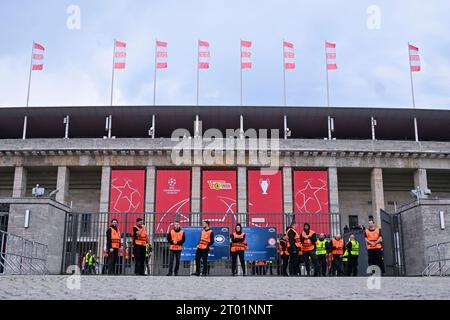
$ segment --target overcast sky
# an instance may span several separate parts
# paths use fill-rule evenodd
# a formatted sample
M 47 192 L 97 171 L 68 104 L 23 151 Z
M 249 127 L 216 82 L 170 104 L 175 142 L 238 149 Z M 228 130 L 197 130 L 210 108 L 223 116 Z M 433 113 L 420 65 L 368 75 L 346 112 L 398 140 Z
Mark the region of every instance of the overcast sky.
M 115 105 L 140 105 L 153 104 L 154 38 L 169 42 L 169 69 L 158 71 L 157 104 L 191 105 L 196 103 L 196 39 L 210 41 L 211 69 L 200 71 L 200 105 L 239 105 L 239 38 L 253 41 L 253 69 L 244 71 L 244 105 L 281 105 L 283 101 L 282 38 L 295 43 L 297 69 L 286 72 L 288 105 L 322 106 L 326 104 L 324 40 L 336 42 L 338 71 L 330 72 L 331 106 L 366 106 L 411 107 L 411 93 L 407 41 L 419 46 L 423 71 L 414 74 L 417 107 L 450 108 L 450 20 L 448 16 L 450 4 L 449 0 L 328 0 L 303 1 L 257 0 L 120 0 L 58 0 L 0 0 L 0 106 L 22 106 L 26 104 L 26 97 L 31 45 L 33 39 L 46 47 L 44 71 L 33 72 L 30 102 L 31 106 L 88 105 L 108 105 L 110 97 L 112 47 L 114 38 L 127 42 L 127 69 L 116 71 L 115 90 Z M 70 5 L 78 5 L 81 18 L 80 29 L 69 29 L 66 21 L 73 16 L 66 11 Z M 368 12 L 368 8 L 374 5 L 376 10 Z

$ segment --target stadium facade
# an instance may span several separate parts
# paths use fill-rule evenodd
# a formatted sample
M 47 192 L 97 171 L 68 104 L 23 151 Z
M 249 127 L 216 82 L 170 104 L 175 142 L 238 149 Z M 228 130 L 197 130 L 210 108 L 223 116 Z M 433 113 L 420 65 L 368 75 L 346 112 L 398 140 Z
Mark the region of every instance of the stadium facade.
M 264 214 L 313 214 L 320 213 L 336 215 L 339 219 L 330 221 L 329 234 L 341 232 L 345 226 L 351 228 L 366 225 L 371 215 L 381 224 L 380 209 L 392 213 L 415 200 L 410 190 L 431 191 L 430 199 L 450 199 L 450 110 L 385 108 L 224 106 L 91 106 L 87 107 L 0 107 L 0 203 L 32 197 L 32 188 L 38 184 L 48 192 L 57 190 L 56 201 L 71 207 L 67 211 L 86 213 L 137 212 L 178 212 L 228 214 L 254 214 L 255 223 L 264 223 Z M 259 169 L 271 167 L 270 172 L 263 173 Z

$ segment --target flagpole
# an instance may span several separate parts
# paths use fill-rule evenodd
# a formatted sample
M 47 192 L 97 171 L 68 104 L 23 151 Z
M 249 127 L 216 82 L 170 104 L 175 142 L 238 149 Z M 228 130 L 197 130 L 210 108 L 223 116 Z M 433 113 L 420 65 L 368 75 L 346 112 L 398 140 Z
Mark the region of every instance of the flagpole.
M 240 104 L 242 107 L 243 103 L 243 82 L 242 65 L 242 39 L 240 39 Z
M 329 86 L 329 73 L 327 59 L 327 50 L 326 45 L 327 41 L 325 41 L 325 59 L 326 75 L 326 79 L 327 97 L 327 106 L 330 107 L 330 103 Z
M 412 70 L 411 58 L 409 57 L 411 56 L 410 51 L 410 42 L 408 42 L 408 55 L 410 70 L 410 76 L 411 86 L 412 100 L 413 104 L 413 108 L 414 110 L 416 106 L 415 103 L 415 97 L 414 86 Z
M 284 106 L 288 105 L 287 104 L 286 91 L 286 74 L 285 55 L 284 42 L 285 40 L 283 39 L 282 47 L 283 61 L 283 83 L 284 101 Z
M 154 69 L 154 80 L 153 97 L 153 105 L 156 105 L 156 85 L 157 67 L 157 40 L 155 37 L 155 52 Z
M 114 39 L 113 48 L 112 71 L 111 89 L 110 105 L 112 106 L 113 104 L 113 95 L 114 83 L 114 79 L 115 61 L 115 53 L 116 39 Z
M 28 109 L 29 103 L 30 91 L 31 83 L 32 69 L 33 59 L 34 45 L 35 43 L 33 39 L 32 46 L 30 62 L 29 78 L 28 83 L 27 97 L 26 106 Z
M 197 54 L 197 107 L 199 104 L 199 43 L 200 39 L 198 39 Z

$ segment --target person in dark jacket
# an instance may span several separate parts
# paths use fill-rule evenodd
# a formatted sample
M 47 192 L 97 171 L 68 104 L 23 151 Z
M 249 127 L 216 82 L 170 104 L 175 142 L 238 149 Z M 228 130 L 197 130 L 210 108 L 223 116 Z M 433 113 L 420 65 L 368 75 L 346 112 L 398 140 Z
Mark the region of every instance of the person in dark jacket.
M 299 275 L 299 252 L 301 248 L 300 236 L 296 229 L 297 228 L 297 224 L 294 220 L 286 230 L 287 241 L 287 245 L 289 254 L 289 276 L 295 276 Z
M 279 240 L 279 253 L 281 260 L 282 265 L 281 270 L 281 275 L 284 276 L 288 276 L 287 270 L 289 261 L 289 254 L 287 246 L 287 237 L 285 233 Z
M 319 269 L 322 276 L 326 276 L 327 272 L 327 256 L 331 251 L 331 247 L 329 241 L 326 240 L 325 236 L 322 232 L 319 236 L 319 238 L 316 243 L 316 257 L 317 255 Z
M 246 247 L 246 234 L 242 232 L 242 226 L 238 223 L 235 228 L 235 232 L 230 235 L 231 242 L 231 246 L 230 248 L 231 252 L 232 264 L 232 274 L 234 277 L 237 273 L 237 262 L 238 256 L 240 262 L 244 277 L 246 274 L 245 262 L 244 258 Z
M 317 236 L 315 232 L 311 229 L 309 223 L 304 223 L 303 231 L 300 235 L 300 240 L 302 244 L 302 254 L 308 277 L 311 272 L 311 262 L 314 269 L 314 276 L 319 276 L 319 268 L 317 258 L 315 251 L 315 248 L 317 240 Z
M 171 276 L 173 273 L 177 277 L 179 268 L 181 252 L 182 251 L 182 247 L 185 241 L 185 233 L 181 228 L 179 222 L 174 222 L 174 228 L 169 232 L 167 236 L 167 240 L 169 244 L 169 270 L 167 276 Z M 175 260 L 175 266 L 173 265 Z
M 208 255 L 210 248 L 214 243 L 214 235 L 212 231 L 209 226 L 209 221 L 204 220 L 203 223 L 203 228 L 197 248 L 195 257 L 196 265 L 196 271 L 193 275 L 200 276 L 200 264 L 203 260 L 203 266 L 202 275 L 206 277 L 208 270 Z
M 106 249 L 108 253 L 108 274 L 111 275 L 116 273 L 116 266 L 118 259 L 119 252 L 121 244 L 121 237 L 120 233 L 118 229 L 118 223 L 117 219 L 112 219 L 111 224 L 106 233 L 107 243 L 107 247 Z

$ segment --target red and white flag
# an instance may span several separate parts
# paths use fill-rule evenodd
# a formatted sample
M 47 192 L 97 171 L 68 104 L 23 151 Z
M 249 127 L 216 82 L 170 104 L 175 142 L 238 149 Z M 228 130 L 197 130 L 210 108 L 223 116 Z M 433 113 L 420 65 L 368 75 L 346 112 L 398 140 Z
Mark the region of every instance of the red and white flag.
M 160 41 L 156 40 L 156 68 L 159 69 L 163 69 L 168 68 L 168 50 L 167 52 L 168 43 L 163 41 Z
M 44 53 L 45 49 L 43 45 L 34 42 L 33 44 L 32 55 L 32 70 L 34 71 L 43 70 L 43 65 Z
M 295 69 L 295 59 L 294 44 L 290 42 L 284 41 L 283 40 L 283 44 L 284 64 L 284 68 L 287 69 Z
M 114 54 L 114 68 L 117 69 L 125 69 L 126 53 L 126 43 L 121 41 L 115 41 Z
M 329 42 L 325 42 L 326 56 L 327 70 L 337 70 L 336 55 L 336 44 L 334 43 Z
M 198 43 L 198 68 L 201 69 L 209 69 L 210 63 L 210 55 L 209 42 L 201 40 L 199 40 Z
M 410 68 L 411 72 L 417 72 L 421 71 L 421 65 L 419 53 L 419 48 L 413 45 L 409 44 L 408 43 L 409 54 Z
M 251 51 L 252 43 L 251 41 L 241 40 L 241 69 L 251 69 L 252 67 L 252 60 L 251 62 L 252 53 Z

